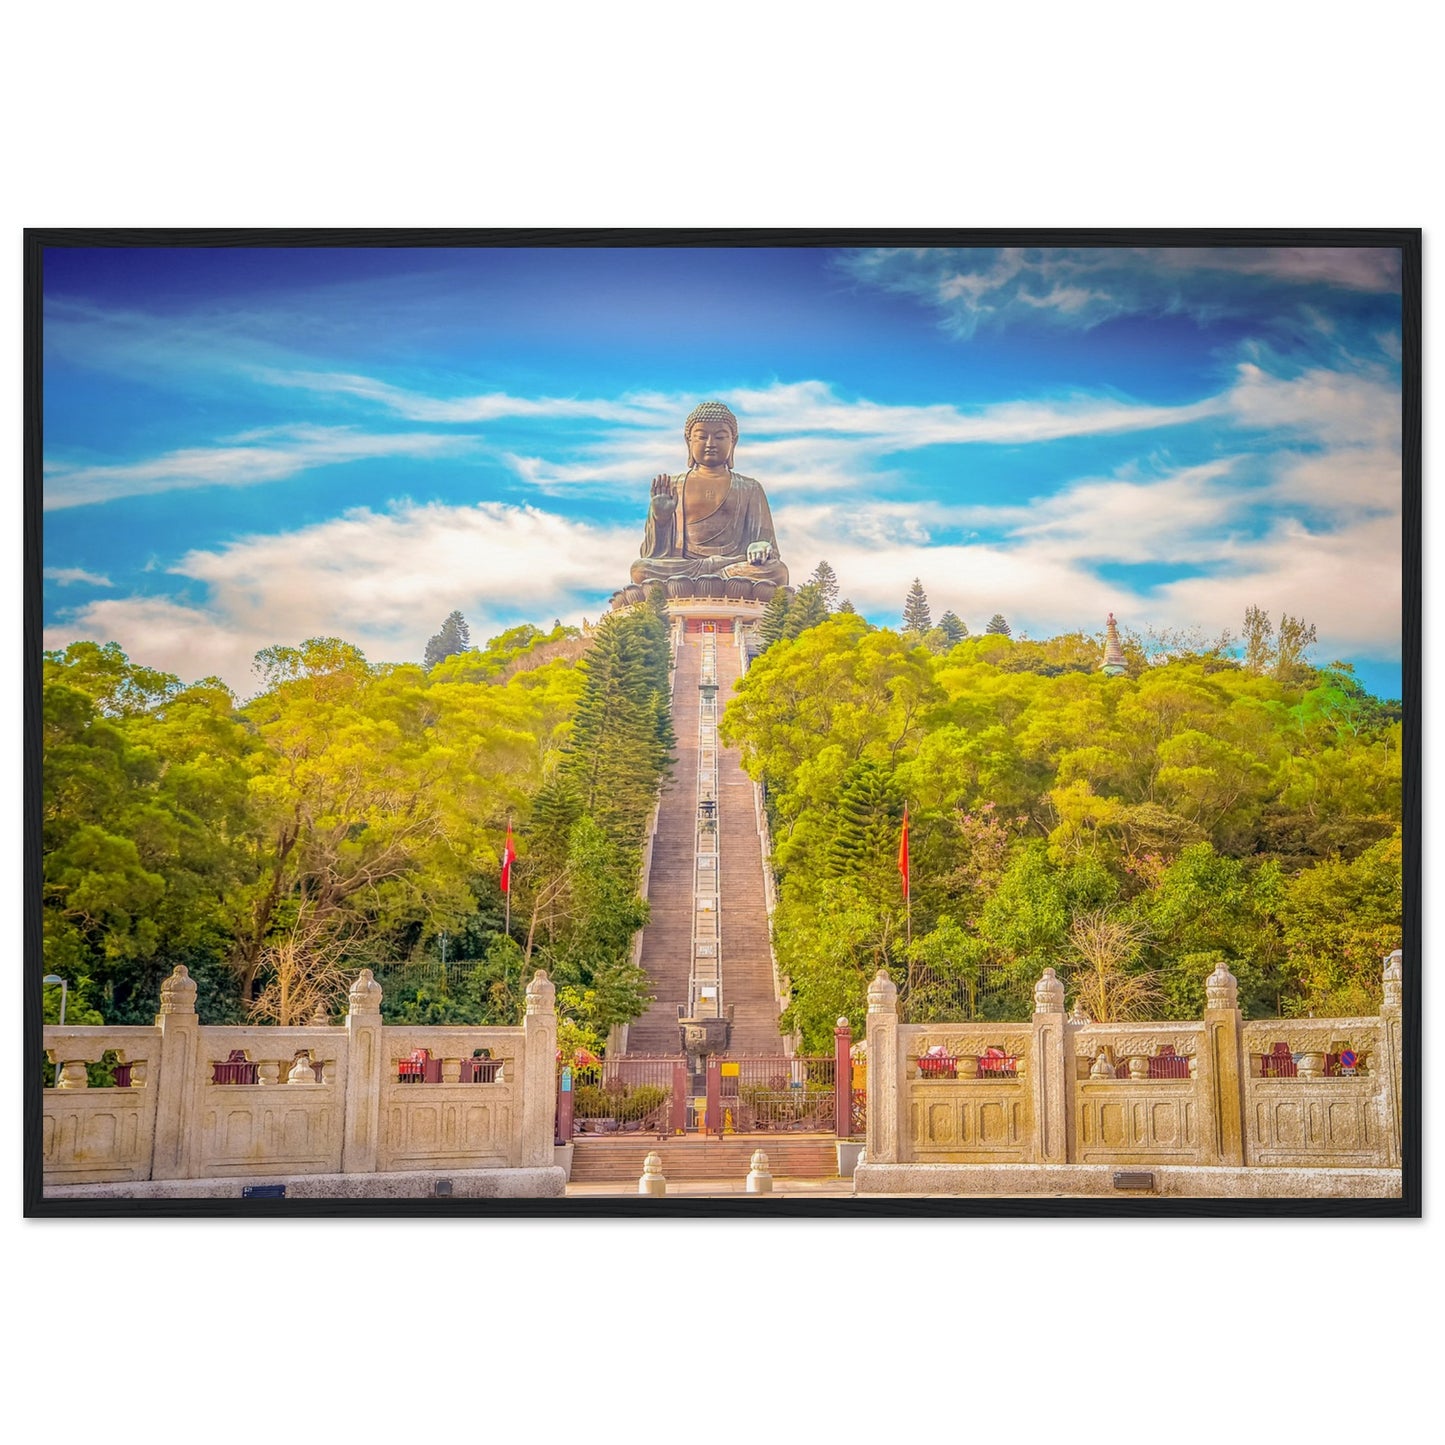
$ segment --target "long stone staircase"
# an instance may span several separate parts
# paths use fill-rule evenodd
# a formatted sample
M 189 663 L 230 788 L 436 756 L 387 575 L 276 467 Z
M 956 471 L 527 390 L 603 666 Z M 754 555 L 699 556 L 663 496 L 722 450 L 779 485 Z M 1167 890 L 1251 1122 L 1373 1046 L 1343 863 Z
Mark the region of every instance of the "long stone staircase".
M 730 1052 L 739 1055 L 775 1055 L 785 1052 L 779 1028 L 770 943 L 770 925 L 766 905 L 762 850 L 758 830 L 753 783 L 742 768 L 739 750 L 718 746 L 720 921 L 724 1000 L 734 1011 Z M 730 640 L 718 646 L 718 677 L 720 702 L 731 695 L 741 672 L 739 653 Z
M 679 1051 L 678 1006 L 688 1004 L 697 841 L 699 682 L 701 678 L 702 638 L 693 633 L 684 637 L 677 656 L 672 708 L 677 760 L 672 779 L 661 798 L 648 882 L 651 919 L 643 934 L 641 959 L 656 998 L 650 1010 L 628 1027 L 627 1054 L 675 1054 Z M 785 1052 L 774 989 L 762 856 L 751 781 L 742 770 L 737 749 L 718 749 L 718 849 L 720 954 L 722 1004 L 733 1013 L 731 1055 L 779 1055 Z M 719 631 L 716 640 L 719 717 L 740 675 L 740 659 L 731 635 Z
M 674 677 L 672 717 L 676 741 L 674 774 L 661 798 L 648 882 L 651 918 L 643 934 L 641 960 L 656 999 L 647 1012 L 628 1026 L 627 1049 L 628 1054 L 676 1054 L 679 1050 L 678 1008 L 687 1004 L 691 958 L 697 803 L 699 684 L 702 654 L 696 639 L 679 649 Z

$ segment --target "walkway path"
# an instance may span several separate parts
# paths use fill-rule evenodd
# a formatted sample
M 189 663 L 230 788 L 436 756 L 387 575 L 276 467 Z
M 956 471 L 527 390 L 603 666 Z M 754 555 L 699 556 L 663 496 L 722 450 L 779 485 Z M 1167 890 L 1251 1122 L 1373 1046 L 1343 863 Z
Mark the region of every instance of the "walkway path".
M 656 999 L 647 1012 L 628 1027 L 627 1054 L 674 1054 L 679 1051 L 678 1008 L 688 1002 L 696 864 L 699 695 L 703 638 L 694 634 L 685 636 L 678 655 L 674 681 L 672 717 L 676 741 L 674 774 L 661 799 L 648 888 L 651 920 L 643 934 L 641 960 Z M 756 824 L 752 782 L 742 770 L 737 749 L 718 750 L 719 915 L 723 1005 L 734 1013 L 731 1054 L 776 1055 L 784 1053 L 774 988 L 764 887 L 762 850 Z M 716 636 L 719 715 L 739 676 L 740 660 L 730 632 L 720 630 Z

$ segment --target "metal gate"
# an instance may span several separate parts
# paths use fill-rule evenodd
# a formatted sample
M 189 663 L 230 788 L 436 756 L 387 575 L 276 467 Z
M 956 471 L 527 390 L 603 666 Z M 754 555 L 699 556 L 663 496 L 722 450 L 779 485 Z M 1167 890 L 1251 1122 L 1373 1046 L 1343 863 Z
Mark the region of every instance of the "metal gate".
M 831 1133 L 846 1138 L 863 1132 L 867 1089 L 862 1071 L 850 1058 L 845 1043 L 837 1056 L 707 1057 L 703 1069 L 693 1073 L 685 1056 L 628 1056 L 559 1069 L 556 1138 L 563 1143 L 578 1135 L 674 1134 Z

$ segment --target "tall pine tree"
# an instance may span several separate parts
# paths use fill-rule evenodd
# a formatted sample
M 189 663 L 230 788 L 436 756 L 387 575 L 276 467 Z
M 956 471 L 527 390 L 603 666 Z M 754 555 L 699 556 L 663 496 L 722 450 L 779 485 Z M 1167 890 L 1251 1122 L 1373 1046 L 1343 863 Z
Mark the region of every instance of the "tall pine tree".
M 987 634 L 1011 636 L 1011 628 L 1004 616 L 999 613 L 995 613 L 986 626 L 985 630 Z
M 932 624 L 928 601 L 920 579 L 915 577 L 906 599 L 903 614 L 903 631 L 921 636 L 931 630 Z
M 467 651 L 471 647 L 469 627 L 460 611 L 454 610 L 446 618 L 439 632 L 431 637 L 426 645 L 423 665 L 429 670 L 445 658 Z
M 833 832 L 824 852 L 824 869 L 830 876 L 858 878 L 891 889 L 897 877 L 890 864 L 897 861 L 902 805 L 887 771 L 877 763 L 866 759 L 853 765 L 845 774 L 831 818 Z
M 807 629 L 827 620 L 828 612 L 820 585 L 815 580 L 800 587 L 789 605 L 783 628 L 783 636 L 789 639 L 794 638 Z
M 817 585 L 826 614 L 836 610 L 840 590 L 836 573 L 826 560 L 820 560 L 809 581 Z
M 659 785 L 670 767 L 673 742 L 667 679 L 669 651 L 666 625 L 649 606 L 607 615 L 596 629 L 593 646 L 582 663 L 586 679 L 560 781 L 574 793 L 583 811 L 593 817 L 616 846 L 630 848 L 638 846 Z
M 967 625 L 950 609 L 944 613 L 939 622 L 938 627 L 947 639 L 949 646 L 955 645 L 966 638 L 968 634 Z
M 787 624 L 790 607 L 789 589 L 778 587 L 764 609 L 758 628 L 758 636 L 764 648 L 782 639 L 787 635 Z

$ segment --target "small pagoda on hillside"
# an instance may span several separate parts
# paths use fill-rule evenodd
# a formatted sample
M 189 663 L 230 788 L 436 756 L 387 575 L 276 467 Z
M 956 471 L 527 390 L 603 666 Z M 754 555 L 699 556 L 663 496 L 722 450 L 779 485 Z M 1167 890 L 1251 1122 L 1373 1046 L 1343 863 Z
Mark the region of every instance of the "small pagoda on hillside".
M 1100 671 L 1109 676 L 1118 676 L 1126 674 L 1128 669 L 1119 636 L 1115 617 L 1112 611 L 1107 616 L 1105 649 Z

